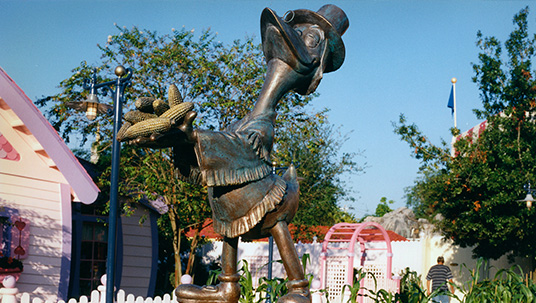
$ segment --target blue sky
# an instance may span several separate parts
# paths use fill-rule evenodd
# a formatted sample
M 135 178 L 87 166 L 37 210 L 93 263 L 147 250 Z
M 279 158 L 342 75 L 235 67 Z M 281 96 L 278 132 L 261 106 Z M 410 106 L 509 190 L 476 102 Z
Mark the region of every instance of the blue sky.
M 156 1 L 107 1 L 57 0 L 45 1 L 1 0 L 0 5 L 0 65 L 26 93 L 32 100 L 58 92 L 58 83 L 69 76 L 71 70 L 85 60 L 91 64 L 99 62 L 98 43 L 105 45 L 108 35 L 118 33 L 114 25 L 154 30 L 161 34 L 170 34 L 173 27 L 200 30 L 211 28 L 225 44 L 251 35 L 260 43 L 260 15 L 263 7 L 271 7 L 281 16 L 289 9 L 307 8 L 316 11 L 325 3 L 334 3 L 346 11 L 351 25 L 343 37 L 346 48 L 346 60 L 340 70 L 325 75 L 318 89 L 320 95 L 313 103 L 314 108 L 330 108 L 330 121 L 349 137 L 342 151 L 363 151 L 357 160 L 368 165 L 364 174 L 345 178 L 353 189 L 356 202 L 351 205 L 358 218 L 373 211 L 382 196 L 395 201 L 394 207 L 405 206 L 404 188 L 413 184 L 420 163 L 411 157 L 411 149 L 395 135 L 391 124 L 403 112 L 410 122 L 414 122 L 436 144 L 442 138 L 450 142 L 449 128 L 454 125 L 450 110 L 446 107 L 451 87 L 450 79 L 456 76 L 458 126 L 463 132 L 479 122 L 472 113 L 472 109 L 480 107 L 479 91 L 471 79 L 474 74 L 471 63 L 477 61 L 476 33 L 480 29 L 485 36 L 493 35 L 504 42 L 513 28 L 512 19 L 515 13 L 530 5 L 530 1 L 409 1 L 402 0 L 320 1 Z M 536 13 L 529 14 L 529 26 L 533 29 Z

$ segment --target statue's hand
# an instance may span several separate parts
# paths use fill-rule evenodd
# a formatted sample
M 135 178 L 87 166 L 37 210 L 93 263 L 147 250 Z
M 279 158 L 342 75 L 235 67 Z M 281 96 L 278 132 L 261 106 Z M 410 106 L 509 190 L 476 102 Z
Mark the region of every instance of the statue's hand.
M 191 111 L 194 107 L 192 102 L 183 102 L 181 95 L 176 86 L 172 84 L 169 88 L 168 94 L 168 102 L 150 97 L 142 97 L 136 100 L 135 105 L 137 110 L 127 112 L 124 117 L 125 122 L 116 137 L 120 141 L 139 146 L 158 148 L 169 147 L 191 143 L 195 141 L 195 131 L 193 130 L 192 123 L 196 116 L 195 112 Z
M 196 137 L 197 137 L 196 132 L 193 128 L 192 124 L 197 115 L 195 111 L 190 111 L 185 116 L 180 125 L 173 124 L 170 129 L 164 132 L 155 132 L 148 135 L 135 137 L 127 140 L 127 144 L 143 147 L 155 148 L 178 147 L 195 143 Z
M 193 128 L 193 122 L 197 116 L 197 113 L 193 111 L 189 111 L 185 116 L 183 122 L 178 128 L 180 130 L 185 134 L 187 139 L 189 143 L 195 143 L 197 140 L 197 133 Z

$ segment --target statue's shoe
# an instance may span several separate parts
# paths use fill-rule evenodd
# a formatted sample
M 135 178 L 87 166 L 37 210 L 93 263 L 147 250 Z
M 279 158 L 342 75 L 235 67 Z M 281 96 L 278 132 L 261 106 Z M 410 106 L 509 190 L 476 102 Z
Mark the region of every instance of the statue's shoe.
M 219 277 L 220 283 L 214 286 L 200 286 L 189 284 L 184 284 L 180 285 L 174 290 L 179 303 L 233 303 L 238 302 L 240 295 L 240 286 L 238 282 L 239 275 L 224 276 L 220 275 Z

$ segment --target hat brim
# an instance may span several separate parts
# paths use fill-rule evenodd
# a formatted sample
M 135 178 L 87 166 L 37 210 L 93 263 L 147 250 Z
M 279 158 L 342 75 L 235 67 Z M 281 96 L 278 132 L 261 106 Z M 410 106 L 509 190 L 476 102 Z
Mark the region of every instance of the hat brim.
M 297 24 L 315 24 L 321 27 L 325 31 L 328 42 L 328 47 L 330 52 L 324 72 L 326 73 L 337 70 L 343 64 L 345 56 L 345 47 L 341 36 L 327 19 L 313 11 L 304 9 L 293 10 L 293 17 L 291 14 L 291 19 L 283 23 L 293 26 Z

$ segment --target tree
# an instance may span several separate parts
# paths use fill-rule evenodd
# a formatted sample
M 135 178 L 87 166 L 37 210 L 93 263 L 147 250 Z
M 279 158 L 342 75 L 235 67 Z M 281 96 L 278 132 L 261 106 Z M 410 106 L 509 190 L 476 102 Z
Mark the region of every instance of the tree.
M 394 201 L 392 200 L 387 200 L 387 198 L 386 197 L 382 197 L 380 200 L 380 203 L 377 205 L 374 217 L 382 217 L 386 214 L 392 211 L 394 210 L 389 207 L 389 204 L 394 204 Z
M 300 199 L 298 211 L 292 224 L 308 226 L 330 226 L 341 221 L 355 220 L 353 217 L 340 209 L 339 202 L 345 199 L 352 199 L 349 194 L 349 190 L 340 178 L 345 173 L 358 173 L 364 169 L 353 160 L 357 153 L 345 153 L 338 157 L 338 152 L 346 139 L 335 130 L 333 126 L 326 123 L 325 111 L 309 116 L 303 116 L 295 124 L 284 126 L 278 135 L 275 157 L 277 163 L 294 163 L 297 167 L 300 180 Z
M 112 118 L 100 115 L 94 122 L 80 117 L 84 115 L 65 106 L 67 101 L 82 100 L 87 93 L 82 88 L 83 80 L 89 78 L 94 67 L 98 72 L 98 83 L 114 77 L 109 74 L 119 63 L 134 70 L 132 86 L 126 90 L 124 112 L 134 109 L 134 99 L 145 96 L 166 100 L 168 85 L 175 84 L 181 89 L 184 100 L 194 102 L 199 117 L 196 121 L 198 128 L 218 130 L 243 117 L 252 107 L 262 86 L 265 67 L 260 46 L 253 43 L 253 39 L 247 38 L 244 43 L 238 40 L 228 47 L 215 41 L 215 36 L 209 31 L 204 32 L 195 40 L 193 31 L 173 31 L 173 35 L 160 35 L 152 31 L 117 27 L 119 33 L 108 37 L 107 44 L 98 47 L 102 52 L 101 61 L 95 67 L 83 62 L 73 70 L 73 75 L 60 83 L 61 93 L 38 100 L 37 104 L 43 107 L 51 123 L 68 143 L 71 138 L 79 140 L 81 146 L 96 133 L 103 139 L 96 143 L 100 156 L 98 164 L 106 171 L 99 184 L 104 191 L 108 188 L 110 145 Z M 161 221 L 161 227 L 172 228 L 173 244 L 173 257 L 175 261 L 174 286 L 183 272 L 179 253 L 185 248 L 180 242 L 186 230 L 192 228 L 199 231 L 203 222 L 211 215 L 205 195 L 207 189 L 182 182 L 174 177 L 171 149 L 154 150 L 123 145 L 121 160 L 121 180 L 120 193 L 135 200 L 143 198 L 156 199 L 164 202 L 168 209 L 166 221 Z M 323 113 L 311 114 L 305 109 L 313 96 L 303 96 L 293 93 L 285 96 L 278 109 L 278 133 L 284 135 L 276 139 L 279 145 L 277 158 L 285 159 L 285 153 L 299 154 L 293 151 L 285 151 L 289 145 L 285 142 L 294 136 L 299 136 L 303 144 L 313 147 L 315 140 L 336 140 L 331 137 L 332 133 L 320 133 L 321 137 L 314 137 L 318 133 L 302 134 L 313 123 L 307 117 L 317 117 L 315 128 L 329 130 L 330 126 Z M 324 149 L 328 150 L 320 166 L 313 166 L 307 169 L 326 169 L 339 163 L 331 162 L 336 153 L 327 144 L 316 148 L 315 153 L 322 154 Z M 318 171 L 316 175 L 337 180 L 337 173 L 343 173 L 346 166 L 354 165 L 348 155 L 340 162 L 343 167 L 328 176 Z M 199 240 L 196 236 L 190 243 L 190 258 L 186 265 L 185 273 L 191 273 L 195 248 Z M 336 205 L 337 199 L 344 196 L 342 188 L 334 188 L 325 198 Z M 342 183 L 335 182 L 332 187 L 343 187 Z M 128 210 L 130 205 L 126 204 L 123 209 Z M 313 205 L 317 202 L 313 200 L 308 202 Z M 300 173 L 308 171 L 302 168 Z M 332 207 L 326 211 L 335 211 Z
M 534 180 L 536 167 L 536 125 L 535 121 L 536 93 L 536 84 L 531 64 L 535 48 L 535 36 L 529 35 L 527 19 L 529 11 L 526 7 L 515 15 L 513 21 L 515 27 L 504 44 L 506 56 L 503 52 L 503 45 L 496 37 L 484 37 L 480 31 L 477 35 L 477 45 L 481 50 L 478 63 L 473 64 L 475 75 L 473 79 L 480 89 L 483 109 L 474 111 L 478 118 L 487 120 L 486 128 L 479 134 L 468 133 L 457 136 L 452 155 L 447 145 L 443 142 L 441 147 L 434 146 L 418 129 L 414 124 L 408 125 L 403 115 L 395 126 L 395 132 L 414 149 L 414 156 L 421 161 L 420 177 L 408 192 L 408 202 L 420 213 L 430 216 L 441 214 L 443 219 L 437 222 L 444 236 L 462 247 L 471 246 L 475 255 L 494 259 L 506 254 L 535 257 L 536 225 L 536 213 L 517 201 L 524 196 L 523 185 Z M 453 135 L 458 135 L 459 131 L 453 128 Z
M 300 188 L 299 208 L 292 222 L 297 228 L 293 231 L 294 238 L 304 241 L 311 241 L 314 236 L 319 236 L 318 230 L 310 227 L 319 226 L 331 226 L 340 222 L 356 222 L 355 216 L 340 208 L 340 202 L 344 200 L 354 201 L 350 194 L 350 190 L 341 179 L 342 174 L 357 174 L 363 171 L 364 167 L 357 164 L 354 159 L 360 153 L 344 153 L 340 156 L 338 153 L 347 138 L 331 125 L 327 123 L 326 110 L 313 115 L 301 114 L 295 123 L 284 125 L 278 132 L 274 157 L 275 163 L 288 164 L 292 163 L 297 166 Z

